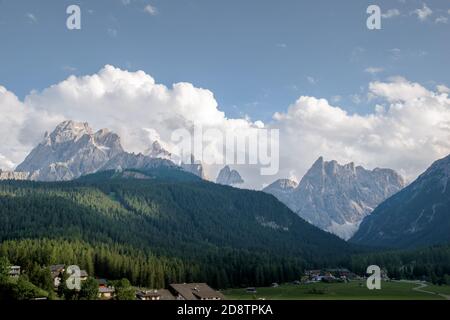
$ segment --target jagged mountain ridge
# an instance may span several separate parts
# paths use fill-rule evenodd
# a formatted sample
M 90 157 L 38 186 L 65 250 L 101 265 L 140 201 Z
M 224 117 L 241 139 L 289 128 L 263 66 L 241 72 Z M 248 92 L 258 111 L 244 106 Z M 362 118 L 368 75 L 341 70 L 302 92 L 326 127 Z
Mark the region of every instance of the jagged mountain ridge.
M 272 184 L 264 189 L 265 192 L 273 194 L 301 217 L 322 229 L 333 233 L 344 239 L 349 239 L 358 228 L 363 218 L 371 213 L 376 206 L 384 200 L 402 189 L 405 185 L 404 179 L 394 171 L 390 169 L 381 169 L 367 170 L 360 166 L 355 166 L 353 162 L 342 166 L 335 161 L 325 161 L 321 156 L 313 165 L 295 188 L 290 187 L 284 189 Z
M 11 177 L 15 179 L 29 179 L 43 181 L 61 181 L 72 180 L 84 175 L 94 173 L 101 170 L 130 168 L 135 169 L 148 169 L 163 166 L 176 166 L 171 160 L 171 154 L 161 146 L 158 141 L 154 141 L 148 151 L 148 155 L 125 152 L 121 144 L 120 137 L 107 129 L 102 129 L 96 132 L 91 129 L 88 124 L 68 120 L 59 124 L 51 134 L 46 133 L 42 142 L 35 147 L 21 164 L 16 168 L 15 173 L 3 174 L 5 178 Z M 203 170 L 201 164 L 195 163 L 191 165 L 180 164 L 182 168 L 201 177 L 203 176 Z
M 112 170 L 133 169 L 147 169 L 156 168 L 164 166 L 171 167 L 177 167 L 174 163 L 167 159 L 155 158 L 141 154 L 136 154 L 124 152 L 117 155 L 104 164 L 98 171 Z
M 106 129 L 102 129 L 94 133 L 87 123 L 80 123 L 72 121 L 64 121 L 58 125 L 51 134 L 46 134 L 43 141 L 39 145 L 35 147 L 22 163 L 17 166 L 16 171 L 23 172 L 29 172 L 36 180 L 51 181 L 70 180 L 78 177 L 82 175 L 95 172 L 109 160 L 124 151 L 121 145 L 119 136 Z
M 156 158 L 170 160 L 172 159 L 172 154 L 168 151 L 162 147 L 159 141 L 154 141 L 151 146 L 146 152 L 146 156 L 147 155 L 152 158 Z

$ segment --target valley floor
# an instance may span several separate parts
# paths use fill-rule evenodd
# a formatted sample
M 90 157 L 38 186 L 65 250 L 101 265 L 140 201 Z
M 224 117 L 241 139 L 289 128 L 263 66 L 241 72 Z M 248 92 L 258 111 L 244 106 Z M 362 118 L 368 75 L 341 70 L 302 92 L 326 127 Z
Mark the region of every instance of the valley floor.
M 295 284 L 285 284 L 275 288 L 269 287 L 256 288 L 257 293 L 247 293 L 245 288 L 241 289 L 233 289 L 222 291 L 228 300 L 251 300 L 256 299 L 279 300 L 446 300 L 450 300 L 450 286 L 440 286 L 418 281 L 392 281 L 382 282 L 381 290 L 371 290 L 367 289 L 365 281 L 352 281 L 348 283 L 318 283 L 294 285 Z

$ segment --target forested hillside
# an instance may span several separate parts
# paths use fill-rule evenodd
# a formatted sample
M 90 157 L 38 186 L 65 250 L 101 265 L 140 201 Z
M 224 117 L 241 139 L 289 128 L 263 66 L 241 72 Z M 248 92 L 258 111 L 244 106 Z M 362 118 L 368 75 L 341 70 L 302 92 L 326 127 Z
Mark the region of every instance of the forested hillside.
M 351 240 L 351 242 L 362 245 L 397 248 L 413 248 L 450 243 L 450 155 L 433 163 L 429 168 L 407 187 L 382 203 L 361 224 L 360 228 Z
M 261 192 L 236 189 L 203 181 L 193 175 L 171 168 L 143 172 L 131 170 L 121 172 L 109 171 L 84 177 L 75 181 L 46 183 L 42 182 L 4 181 L 0 183 L 0 227 L 1 253 L 7 255 L 11 262 L 25 265 L 38 262 L 42 265 L 57 263 L 74 263 L 98 275 L 113 278 L 127 277 L 135 284 L 160 288 L 170 282 L 205 281 L 217 287 L 266 284 L 276 281 L 285 281 L 297 278 L 305 267 L 334 266 L 339 265 L 354 251 L 347 243 L 305 222 L 272 196 Z
M 364 274 L 368 265 L 377 265 L 386 270 L 389 277 L 396 279 L 405 279 L 424 280 L 439 284 L 450 284 L 450 245 L 443 245 L 441 246 L 433 246 L 410 250 L 403 250 L 381 251 L 353 255 L 348 266 L 351 270 L 359 274 Z

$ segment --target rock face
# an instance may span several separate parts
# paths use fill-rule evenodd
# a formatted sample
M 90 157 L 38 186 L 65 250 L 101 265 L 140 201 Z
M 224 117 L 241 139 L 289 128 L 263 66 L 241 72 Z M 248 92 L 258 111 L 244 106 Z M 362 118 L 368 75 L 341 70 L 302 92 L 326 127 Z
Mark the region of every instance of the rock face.
M 21 164 L 15 170 L 19 172 L 28 172 L 38 180 L 47 181 L 71 180 L 85 174 L 96 172 L 100 168 L 108 161 L 118 155 L 124 152 L 120 142 L 119 136 L 105 129 L 100 130 L 94 133 L 87 123 L 80 123 L 72 121 L 65 121 L 57 126 L 56 128 L 50 135 L 46 134 L 43 141 L 36 147 L 31 152 Z
M 177 167 L 174 163 L 168 160 L 159 158 L 154 158 L 140 154 L 136 154 L 132 153 L 122 152 L 111 159 L 98 169 L 101 171 L 109 170 L 134 169 L 151 169 L 165 166 L 166 167 Z
M 364 217 L 370 214 L 377 205 L 402 189 L 405 185 L 404 179 L 394 171 L 389 169 L 376 169 L 369 171 L 360 166 L 356 166 L 352 163 L 340 165 L 335 161 L 325 162 L 321 156 L 302 179 L 297 188 L 286 188 L 281 192 L 272 185 L 263 190 L 266 192 L 271 193 L 283 202 L 301 217 L 322 229 L 333 233 L 344 239 L 348 239 L 355 233 Z
M 27 172 L 18 172 L 6 171 L 2 171 L 0 168 L 0 180 L 30 180 L 31 178 L 29 173 Z
M 203 165 L 200 163 L 196 161 L 193 155 L 191 155 L 191 159 L 190 163 L 182 163 L 180 164 L 181 168 L 187 172 L 189 172 L 203 179 L 205 179 L 204 171 L 203 169 Z
M 170 160 L 172 159 L 172 154 L 168 151 L 164 149 L 158 141 L 154 141 L 149 149 L 147 150 L 146 155 L 147 155 L 152 158 L 156 158 Z
M 240 175 L 236 170 L 231 170 L 229 166 L 225 166 L 219 173 L 217 179 L 216 178 L 216 183 L 224 185 L 235 186 L 244 183 L 244 181 Z
M 263 189 L 264 192 L 274 195 L 276 198 L 285 204 L 289 207 L 293 207 L 295 205 L 289 203 L 291 200 L 292 196 L 291 196 L 293 192 L 298 185 L 298 183 L 292 180 L 288 179 L 279 179 Z
M 351 241 L 359 244 L 401 248 L 407 248 L 446 243 L 450 243 L 450 155 L 445 158 L 437 161 L 412 183 L 400 192 L 385 201 L 376 208 L 372 214 L 364 219 L 357 233 L 352 237 Z
M 151 169 L 159 167 L 177 167 L 171 160 L 172 154 L 163 148 L 158 141 L 153 142 L 146 155 L 125 152 L 121 146 L 120 137 L 116 134 L 105 129 L 94 132 L 87 123 L 75 122 L 70 120 L 60 123 L 50 135 L 46 133 L 42 142 L 36 147 L 31 152 L 17 168 L 15 173 L 1 173 L 1 179 L 30 179 L 42 181 L 56 181 L 71 180 L 89 174 L 104 170 L 129 169 Z M 194 162 L 192 164 L 180 166 L 185 170 L 203 178 L 203 166 Z
M 179 157 L 164 149 L 158 141 L 154 141 L 151 146 L 146 152 L 146 155 L 151 158 L 155 158 L 169 160 L 178 165 L 185 171 L 193 174 L 203 179 L 205 179 L 204 173 L 203 166 L 200 162 L 196 161 L 193 155 L 191 155 L 190 163 L 183 163 Z

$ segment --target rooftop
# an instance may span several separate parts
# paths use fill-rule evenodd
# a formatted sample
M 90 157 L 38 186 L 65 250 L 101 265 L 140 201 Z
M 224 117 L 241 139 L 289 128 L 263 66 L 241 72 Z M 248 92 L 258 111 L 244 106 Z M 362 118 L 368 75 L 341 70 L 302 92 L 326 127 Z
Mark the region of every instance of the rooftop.
M 187 283 L 183 284 L 171 284 L 170 287 L 177 293 L 187 300 L 211 299 L 224 299 L 224 297 L 221 293 L 216 291 L 210 287 L 205 283 Z

